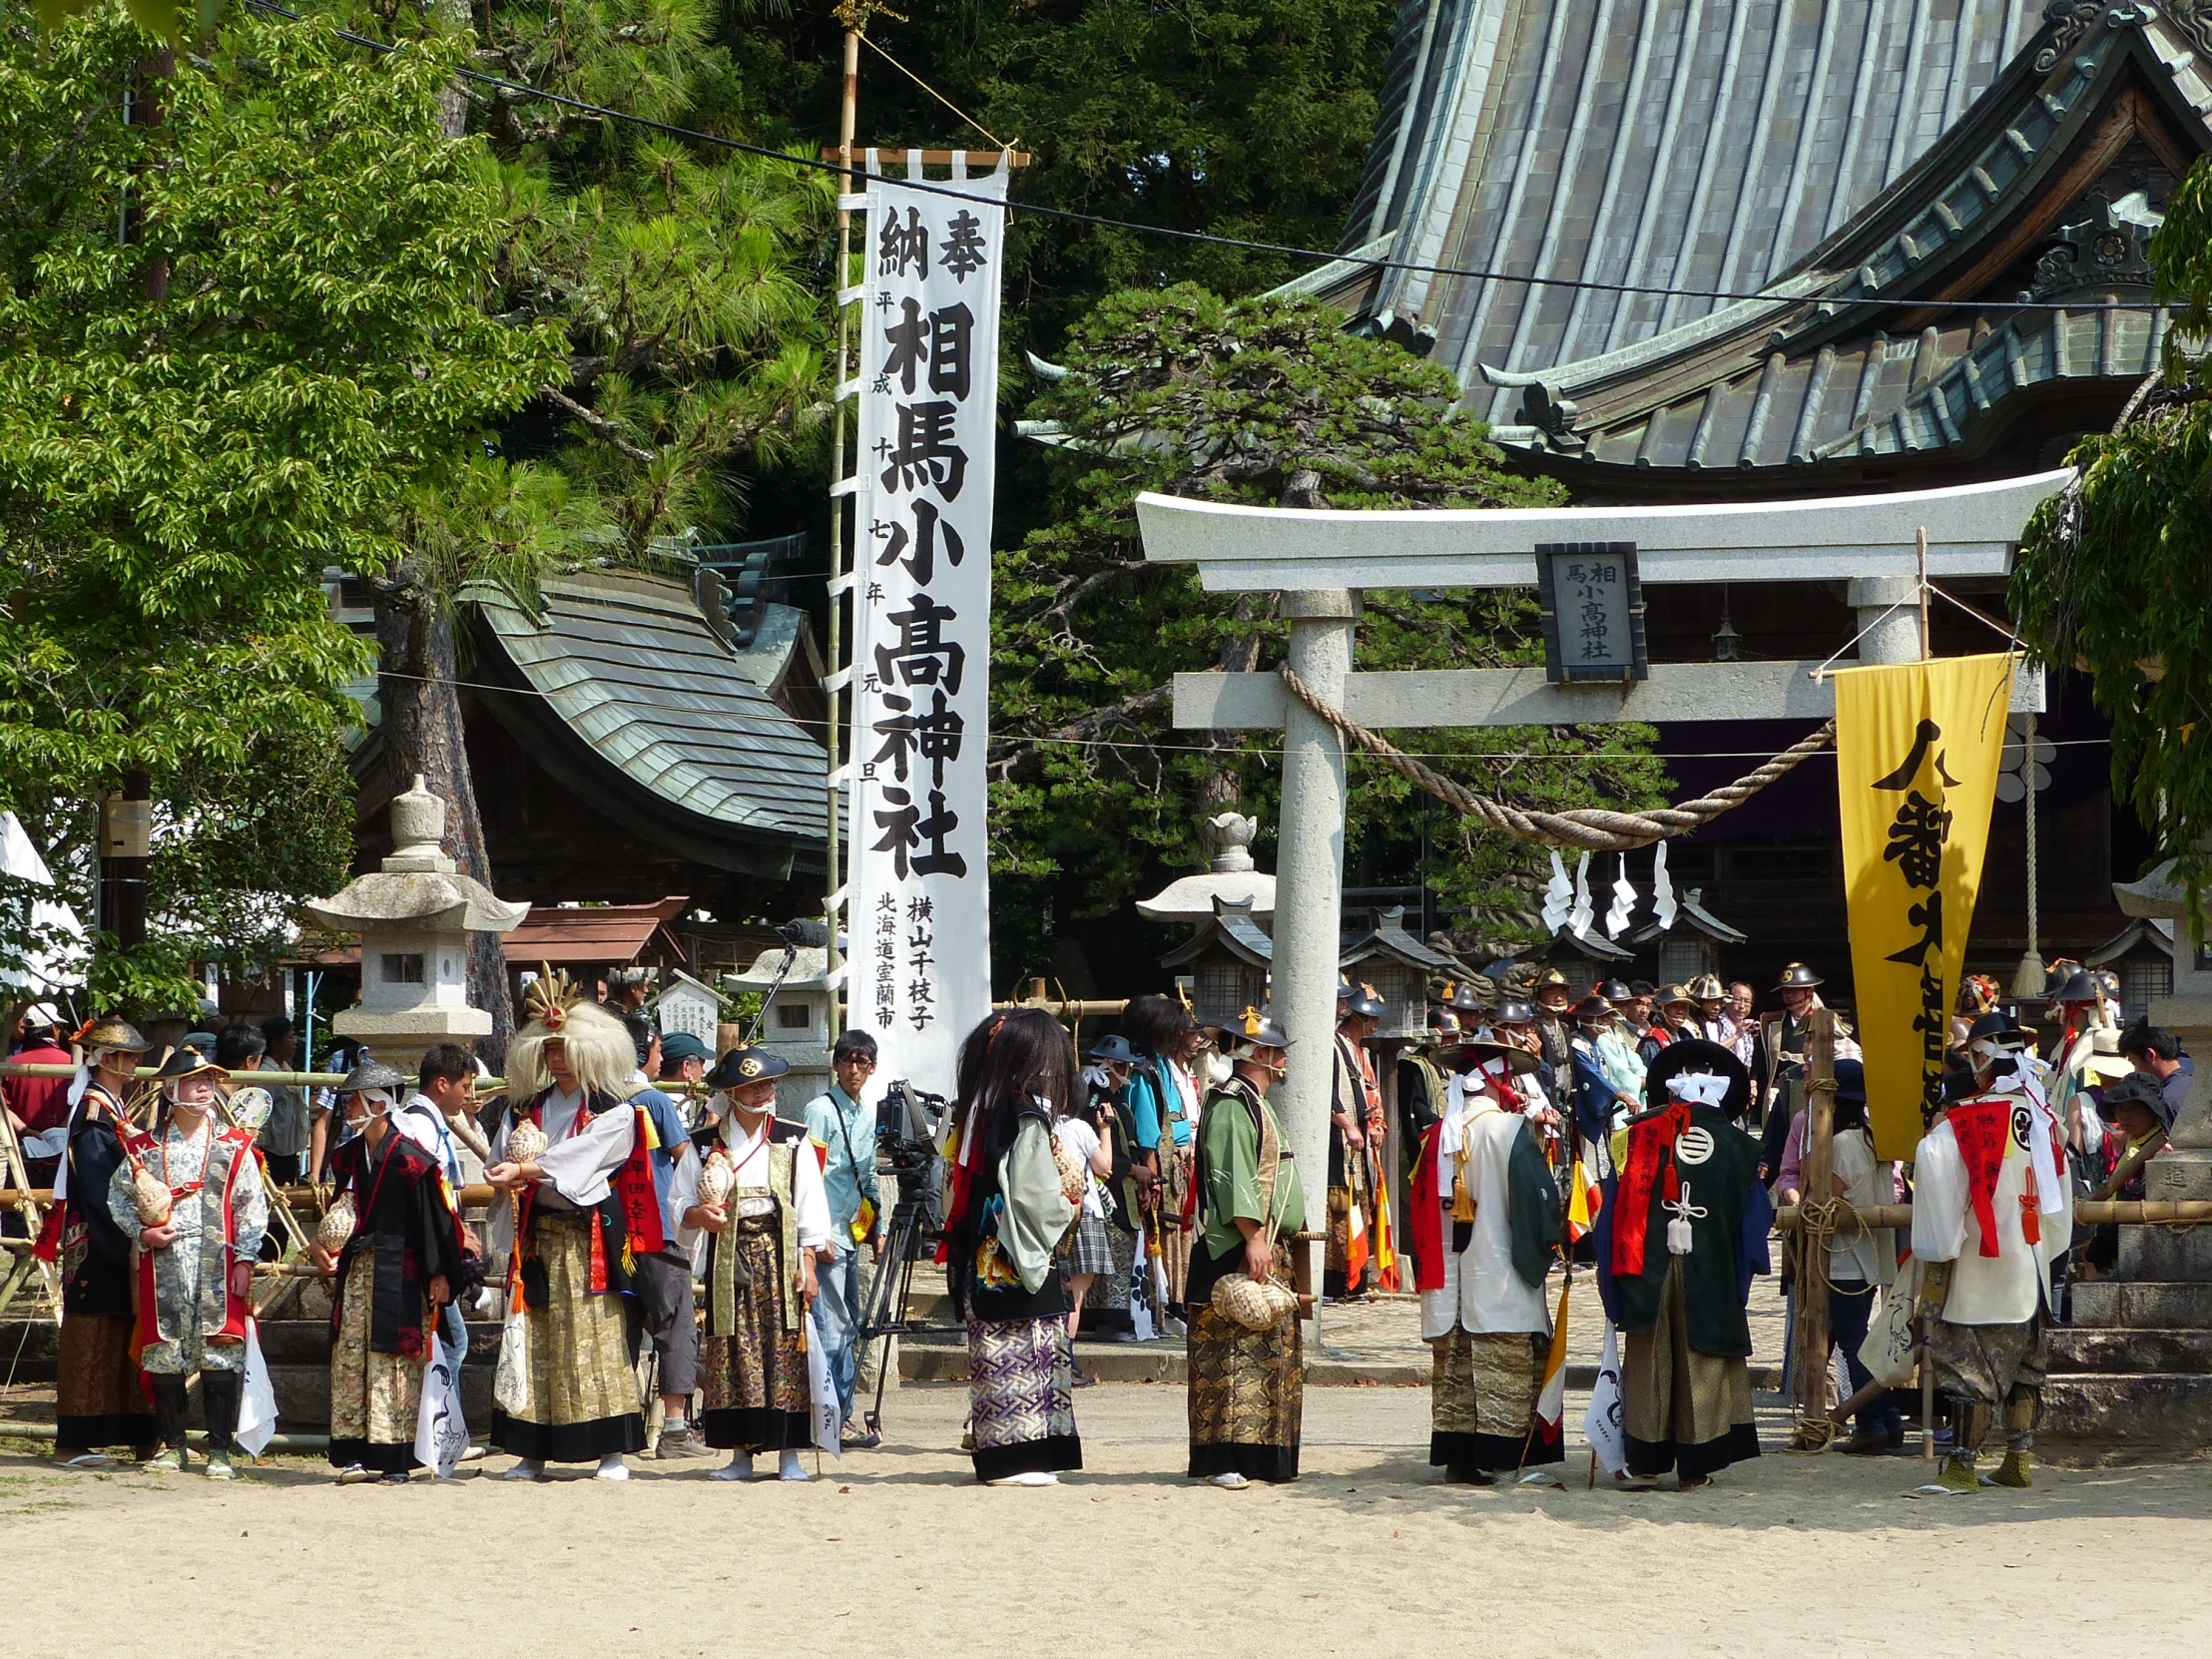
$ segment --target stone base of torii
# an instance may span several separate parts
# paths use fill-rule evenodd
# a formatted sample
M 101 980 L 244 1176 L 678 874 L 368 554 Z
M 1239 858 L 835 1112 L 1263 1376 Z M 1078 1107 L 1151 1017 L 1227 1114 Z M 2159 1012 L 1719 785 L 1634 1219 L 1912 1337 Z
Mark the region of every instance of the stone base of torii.
M 1933 490 L 1781 502 L 1594 508 L 1316 511 L 1234 506 L 1146 494 L 1136 504 L 1147 559 L 1195 564 L 1207 591 L 1274 592 L 1289 630 L 1288 665 L 1320 697 L 1370 728 L 1829 718 L 1834 694 L 1815 662 L 1653 665 L 1645 681 L 1552 685 L 1538 669 L 1354 674 L 1353 649 L 1363 588 L 1536 587 L 1536 546 L 1558 543 L 1635 543 L 1642 583 L 1847 582 L 1860 625 L 1857 663 L 1920 660 L 1922 571 L 1929 577 L 2004 576 L 2029 513 L 2071 477 L 2065 468 L 2022 478 Z M 1289 1073 L 1275 1095 L 1298 1162 L 1311 1173 L 1326 1170 L 1347 796 L 1346 749 L 1337 731 L 1288 693 L 1276 674 L 1178 674 L 1174 724 L 1187 729 L 1281 729 L 1284 734 L 1272 995 L 1276 1015 L 1294 1037 Z M 2018 677 L 2014 708 L 2040 712 L 2040 678 Z

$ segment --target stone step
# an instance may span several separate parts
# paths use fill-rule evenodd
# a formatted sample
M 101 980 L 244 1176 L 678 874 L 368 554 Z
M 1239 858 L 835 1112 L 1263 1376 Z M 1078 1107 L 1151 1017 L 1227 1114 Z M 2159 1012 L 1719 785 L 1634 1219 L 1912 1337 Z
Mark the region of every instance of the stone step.
M 2194 1453 L 2212 1441 L 2212 1374 L 2138 1373 L 2134 1374 L 2052 1376 L 2046 1381 L 2036 1432 L 2038 1444 L 2096 1446 L 2138 1450 L 2155 1448 Z
M 2052 1376 L 2075 1374 L 2112 1375 L 2148 1373 L 2212 1374 L 2212 1330 L 2092 1328 L 2080 1326 L 2050 1330 Z
M 2212 1329 L 2212 1283 L 2103 1279 L 2076 1284 L 2072 1288 L 2072 1322 L 2075 1327 L 2143 1329 Z

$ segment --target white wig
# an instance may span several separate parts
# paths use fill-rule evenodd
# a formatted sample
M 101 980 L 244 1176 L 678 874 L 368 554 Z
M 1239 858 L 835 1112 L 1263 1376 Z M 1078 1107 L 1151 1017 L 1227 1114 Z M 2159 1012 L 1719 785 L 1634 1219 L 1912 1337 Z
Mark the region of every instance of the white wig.
M 583 1002 L 564 1010 L 557 1026 L 550 1026 L 541 1017 L 522 1027 L 508 1047 L 505 1076 L 507 1099 L 518 1109 L 552 1084 L 552 1078 L 542 1054 L 547 1040 L 558 1038 L 564 1043 L 568 1066 L 586 1094 L 606 1094 L 625 1099 L 638 1066 L 634 1041 L 624 1023 L 598 1004 Z

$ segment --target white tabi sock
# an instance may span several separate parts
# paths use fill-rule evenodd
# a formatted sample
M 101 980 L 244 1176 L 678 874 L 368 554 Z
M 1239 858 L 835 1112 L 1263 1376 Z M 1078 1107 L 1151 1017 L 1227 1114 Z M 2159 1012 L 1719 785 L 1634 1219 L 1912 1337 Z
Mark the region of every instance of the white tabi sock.
M 512 1480 L 537 1480 L 544 1477 L 544 1461 L 524 1459 L 519 1461 L 503 1474 L 502 1478 Z
M 733 1451 L 730 1462 L 722 1468 L 711 1471 L 713 1478 L 731 1481 L 745 1481 L 754 1478 L 754 1455 L 750 1450 L 740 1449 Z
M 618 1453 L 603 1457 L 596 1468 L 594 1477 L 603 1480 L 626 1480 L 630 1478 L 631 1472 L 623 1460 L 622 1455 Z
M 807 1481 L 810 1477 L 802 1464 L 800 1451 L 787 1447 L 781 1452 L 778 1476 L 781 1481 Z

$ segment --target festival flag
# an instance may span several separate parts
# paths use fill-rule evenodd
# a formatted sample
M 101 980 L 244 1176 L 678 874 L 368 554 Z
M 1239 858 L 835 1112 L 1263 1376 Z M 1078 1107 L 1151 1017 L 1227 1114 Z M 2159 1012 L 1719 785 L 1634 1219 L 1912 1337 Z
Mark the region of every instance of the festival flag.
M 1356 1197 L 1350 1205 L 1347 1219 L 1346 1284 L 1348 1293 L 1356 1291 L 1361 1283 L 1371 1252 L 1364 1209 Z
M 1598 1462 L 1611 1474 L 1620 1474 L 1627 1465 L 1617 1333 L 1608 1321 L 1602 1358 L 1583 1423 L 1583 1434 Z
M 817 1340 L 806 1343 L 806 1351 L 811 1398 L 812 1442 L 816 1448 L 841 1460 L 841 1406 L 834 1383 L 830 1374 L 827 1352 L 823 1343 Z
M 1380 1192 L 1375 1240 L 1375 1260 L 1379 1269 L 1381 1290 L 1393 1294 L 1401 1287 L 1397 1254 L 1394 1249 L 1388 1192 L 1384 1189 Z
M 1562 1284 L 1555 1322 L 1536 1406 L 1538 1432 L 1546 1447 L 1559 1445 L 1562 1437 L 1568 1340 L 1568 1314 L 1571 1274 Z
M 277 1413 L 271 1374 L 258 1339 L 258 1322 L 249 1316 L 246 1322 L 246 1352 L 239 1419 L 234 1435 L 237 1444 L 258 1459 L 268 1447 L 276 1432 Z
M 2006 723 L 2013 658 L 1992 654 L 1843 670 L 1836 673 L 1837 764 L 1858 1037 L 1864 1055 L 1870 1123 L 1881 1159 L 1909 1158 L 1923 1131 L 1924 1114 L 1940 1108 L 1945 1053 L 1980 877 Z
M 1577 1156 L 1570 1172 L 1569 1206 L 1567 1216 L 1567 1231 L 1570 1244 L 1578 1242 L 1590 1233 L 1603 1204 L 1602 1189 L 1595 1181 L 1591 1180 L 1582 1161 Z

